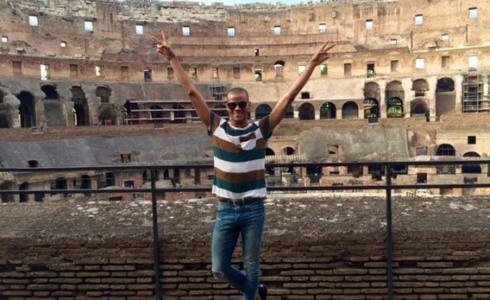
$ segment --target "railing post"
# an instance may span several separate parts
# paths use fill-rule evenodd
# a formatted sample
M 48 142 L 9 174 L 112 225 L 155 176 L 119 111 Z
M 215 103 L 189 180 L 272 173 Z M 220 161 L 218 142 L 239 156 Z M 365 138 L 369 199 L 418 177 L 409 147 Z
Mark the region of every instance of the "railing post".
M 391 166 L 389 164 L 385 164 L 386 184 L 386 209 L 387 231 L 386 245 L 387 267 L 387 272 L 386 276 L 387 286 L 387 292 L 388 300 L 393 300 L 393 248 L 392 221 L 392 184 L 391 180 L 392 176 Z
M 153 236 L 154 258 L 154 265 L 155 297 L 156 300 L 162 300 L 161 290 L 160 285 L 161 287 L 160 276 L 160 245 L 159 241 L 158 218 L 157 212 L 156 193 L 156 169 L 152 168 L 151 171 L 151 186 L 152 208 L 152 214 Z

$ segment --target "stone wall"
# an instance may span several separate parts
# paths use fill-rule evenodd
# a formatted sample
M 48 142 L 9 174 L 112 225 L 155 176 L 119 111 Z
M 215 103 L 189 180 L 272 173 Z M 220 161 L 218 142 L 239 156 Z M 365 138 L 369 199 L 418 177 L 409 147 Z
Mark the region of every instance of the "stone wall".
M 32 205 L 3 204 L 0 213 L 0 299 L 152 299 L 153 287 L 153 273 L 151 239 L 151 207 L 149 202 L 72 202 Z M 270 299 L 386 299 L 386 270 L 384 241 L 386 234 L 385 199 L 364 197 L 329 197 L 303 194 L 298 196 L 272 195 L 266 204 L 268 217 L 262 254 L 262 279 L 270 288 Z M 422 199 L 395 199 L 393 204 L 395 249 L 394 258 L 394 282 L 396 299 L 488 299 L 490 295 L 490 237 L 488 226 L 489 198 L 426 198 Z M 165 201 L 158 202 L 162 263 L 162 285 L 165 299 L 240 299 L 239 295 L 225 284 L 212 279 L 210 271 L 210 234 L 214 221 L 215 201 L 209 200 Z M 239 254 L 233 261 L 239 265 Z

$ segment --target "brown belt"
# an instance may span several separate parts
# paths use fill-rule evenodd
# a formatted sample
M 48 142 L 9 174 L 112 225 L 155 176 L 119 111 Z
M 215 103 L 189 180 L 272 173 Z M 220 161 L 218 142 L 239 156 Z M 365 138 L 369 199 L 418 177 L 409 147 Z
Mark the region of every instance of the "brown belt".
M 265 198 L 259 197 L 248 197 L 240 199 L 233 199 L 217 197 L 220 202 L 229 204 L 238 205 L 240 206 L 254 204 L 263 202 Z

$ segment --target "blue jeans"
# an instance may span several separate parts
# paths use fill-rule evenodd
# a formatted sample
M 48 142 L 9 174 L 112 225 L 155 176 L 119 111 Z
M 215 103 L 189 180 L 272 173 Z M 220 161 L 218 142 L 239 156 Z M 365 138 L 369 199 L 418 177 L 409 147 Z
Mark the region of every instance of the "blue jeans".
M 260 262 L 260 251 L 265 221 L 265 211 L 263 202 L 246 205 L 241 205 L 219 202 L 213 234 L 212 243 L 212 269 L 214 277 L 218 279 L 225 279 L 232 287 L 236 288 L 242 292 L 244 300 L 255 300 L 259 284 Z M 242 239 L 243 259 L 243 264 L 244 268 L 243 272 L 230 265 L 233 252 L 240 234 Z

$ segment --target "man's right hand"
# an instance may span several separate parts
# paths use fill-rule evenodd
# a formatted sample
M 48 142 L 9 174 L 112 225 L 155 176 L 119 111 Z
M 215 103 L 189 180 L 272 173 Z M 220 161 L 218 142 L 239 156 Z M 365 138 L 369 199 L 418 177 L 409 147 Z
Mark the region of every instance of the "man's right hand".
M 166 35 L 162 29 L 161 31 L 161 35 L 159 36 L 152 36 L 152 38 L 156 43 L 156 51 L 160 54 L 166 57 L 169 61 L 174 58 L 176 57 L 176 56 L 171 47 L 169 43 Z

